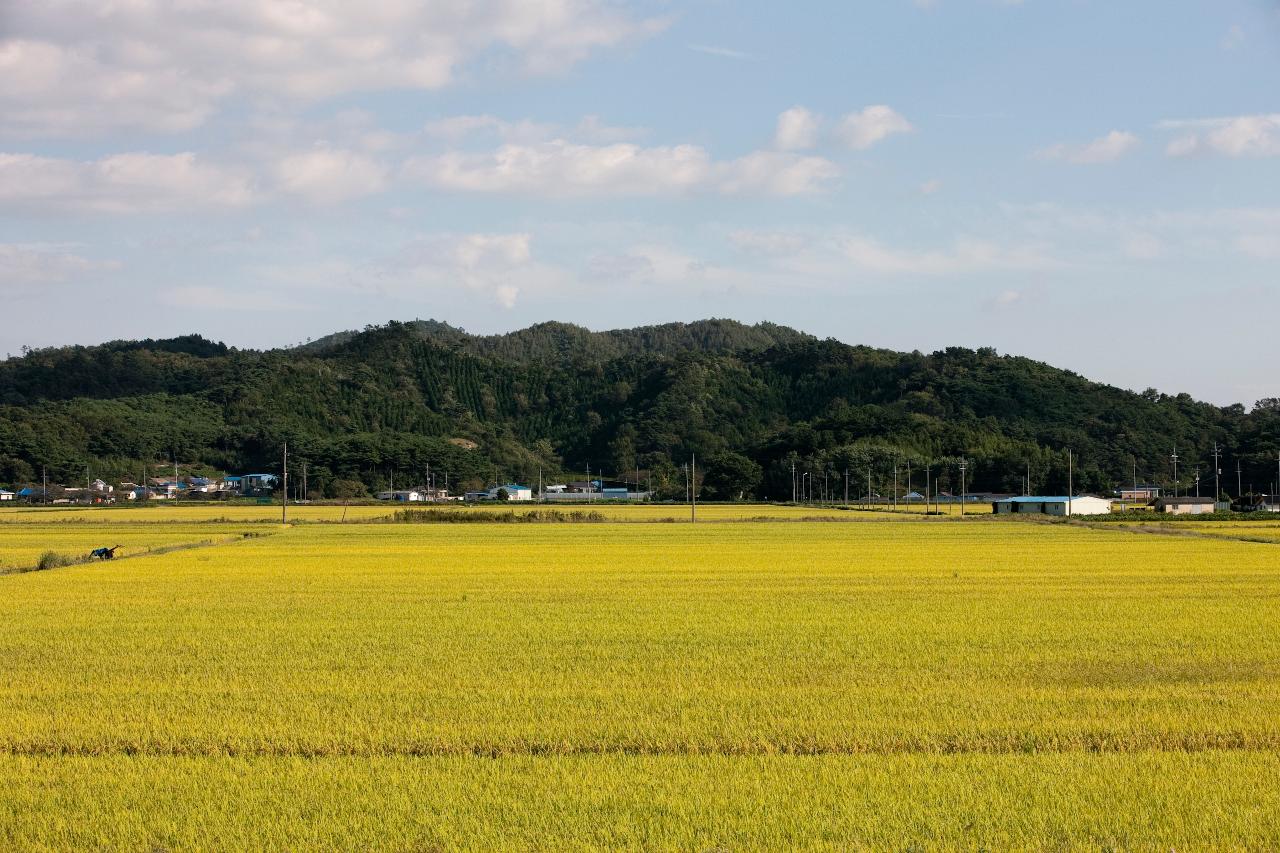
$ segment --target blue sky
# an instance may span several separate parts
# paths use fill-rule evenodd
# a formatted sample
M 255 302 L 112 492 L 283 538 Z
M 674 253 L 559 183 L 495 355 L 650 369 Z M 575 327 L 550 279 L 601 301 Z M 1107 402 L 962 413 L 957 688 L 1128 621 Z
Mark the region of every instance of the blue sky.
M 821 3 L 474 0 L 464 3 L 159 0 L 16 0 L 0 14 L 0 350 L 197 332 L 241 346 L 272 347 L 389 319 L 438 318 L 477 332 L 503 331 L 554 318 L 598 329 L 715 316 L 783 323 L 823 336 L 903 350 L 990 345 L 1132 389 L 1152 387 L 1228 404 L 1280 395 L 1276 319 L 1280 310 L 1280 4 L 1266 0 L 1171 2 L 954 0 Z

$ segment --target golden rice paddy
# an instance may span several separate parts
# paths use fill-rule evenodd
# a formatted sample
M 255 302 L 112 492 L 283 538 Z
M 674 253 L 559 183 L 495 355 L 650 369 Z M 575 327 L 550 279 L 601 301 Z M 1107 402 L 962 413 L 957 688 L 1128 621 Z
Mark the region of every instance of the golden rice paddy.
M 687 849 L 1180 849 L 1268 847 L 1280 829 L 1280 553 L 1272 544 L 1042 524 L 867 515 L 864 523 L 602 524 L 261 524 L 265 536 L 172 553 L 0 577 L 0 848 Z M 43 521 L 0 526 L 0 543 L 79 534 L 78 524 Z M 220 525 L 175 520 L 177 538 Z M 760 507 L 725 507 L 751 519 Z

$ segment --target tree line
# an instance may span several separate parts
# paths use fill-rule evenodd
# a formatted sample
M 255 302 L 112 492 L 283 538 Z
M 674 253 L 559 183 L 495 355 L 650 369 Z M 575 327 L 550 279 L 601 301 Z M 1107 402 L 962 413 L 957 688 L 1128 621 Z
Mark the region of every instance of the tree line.
M 1089 381 L 1071 372 L 989 349 L 902 353 L 817 339 L 784 327 L 715 320 L 597 333 L 555 322 L 501 336 L 474 336 L 433 320 L 386 324 L 283 350 L 238 350 L 197 336 L 32 350 L 0 363 L 0 484 L 35 483 L 46 469 L 51 480 L 133 479 L 177 461 L 184 473 L 276 472 L 285 440 L 297 465 L 306 464 L 313 497 L 423 483 L 428 470 L 455 490 L 499 483 L 584 478 L 587 470 L 652 487 L 662 497 L 683 497 L 687 462 L 697 454 L 701 494 L 710 499 L 791 498 L 797 470 L 843 499 L 845 471 L 862 495 L 869 469 L 874 492 L 887 493 L 895 465 L 905 487 L 908 464 L 919 488 L 925 464 L 941 488 L 958 492 L 958 461 L 966 462 L 966 486 L 974 490 L 1021 493 L 1028 477 L 1037 494 L 1066 492 L 1068 449 L 1074 454 L 1077 490 L 1103 492 L 1137 479 L 1172 487 L 1171 452 L 1179 451 L 1181 490 L 1186 493 L 1198 468 L 1203 494 L 1211 494 L 1213 445 L 1224 448 L 1222 490 L 1234 493 L 1238 463 L 1246 490 L 1271 491 L 1280 436 L 1280 400 L 1223 407 L 1150 390 L 1139 394 Z

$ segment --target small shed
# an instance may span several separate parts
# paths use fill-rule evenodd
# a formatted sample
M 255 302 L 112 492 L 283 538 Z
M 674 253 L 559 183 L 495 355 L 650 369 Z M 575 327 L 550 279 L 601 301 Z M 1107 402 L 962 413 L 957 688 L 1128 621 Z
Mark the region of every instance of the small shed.
M 1174 497 L 1165 496 L 1156 499 L 1148 505 L 1157 512 L 1175 515 L 1189 515 L 1213 513 L 1216 509 L 1216 501 L 1209 497 Z
M 9 491 L 0 489 L 0 501 L 10 501 L 14 500 L 16 496 L 14 492 Z

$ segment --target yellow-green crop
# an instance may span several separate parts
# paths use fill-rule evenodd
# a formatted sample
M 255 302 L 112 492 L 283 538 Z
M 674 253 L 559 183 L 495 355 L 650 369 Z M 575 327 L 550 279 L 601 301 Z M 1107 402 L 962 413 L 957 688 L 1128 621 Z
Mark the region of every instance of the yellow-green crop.
M 0 578 L 0 782 L 0 847 L 215 848 L 781 848 L 1261 848 L 1280 834 L 1280 551 L 1270 544 L 1000 521 L 879 520 L 863 523 L 482 525 L 310 524 L 211 548 Z

